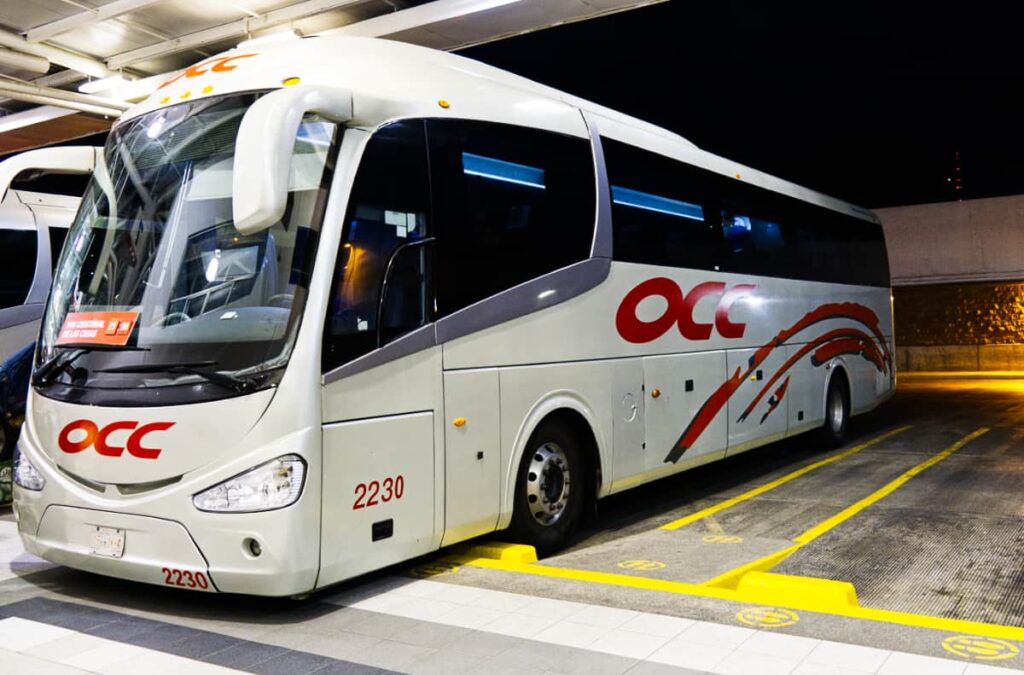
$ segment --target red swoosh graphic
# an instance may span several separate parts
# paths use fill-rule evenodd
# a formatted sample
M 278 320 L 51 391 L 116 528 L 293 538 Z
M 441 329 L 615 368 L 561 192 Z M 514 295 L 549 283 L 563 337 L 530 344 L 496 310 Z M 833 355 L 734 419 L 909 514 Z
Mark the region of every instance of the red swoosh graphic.
M 808 353 L 825 343 L 840 338 L 868 338 L 867 334 L 857 328 L 844 328 L 827 332 L 804 346 L 784 363 L 780 368 L 765 384 L 762 389 L 741 414 L 737 421 L 742 422 L 748 417 L 777 380 L 802 358 Z M 814 366 L 821 365 L 815 362 Z M 878 353 L 876 348 L 874 353 Z
M 769 416 L 778 406 L 781 402 L 788 388 L 790 378 L 788 375 L 786 378 L 776 391 L 769 401 L 769 407 L 760 420 L 760 424 L 763 424 Z
M 871 309 L 858 303 L 826 303 L 808 313 L 790 327 L 781 331 L 768 343 L 757 349 L 748 361 L 747 370 L 741 374 L 739 367 L 703 404 L 666 457 L 664 461 L 674 463 L 693 445 L 743 382 L 773 351 L 794 336 L 812 325 L 829 320 L 846 318 L 862 324 L 869 329 L 881 346 L 882 352 L 875 351 L 883 371 L 891 361 L 891 354 L 879 327 L 879 319 Z M 851 353 L 863 353 L 862 345 L 859 341 L 856 351 Z M 823 354 L 828 353 L 823 346 L 819 351 Z

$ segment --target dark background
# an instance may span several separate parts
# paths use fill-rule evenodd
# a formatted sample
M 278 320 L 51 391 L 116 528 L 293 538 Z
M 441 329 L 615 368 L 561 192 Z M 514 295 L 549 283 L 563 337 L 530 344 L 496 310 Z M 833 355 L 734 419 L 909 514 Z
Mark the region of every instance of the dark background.
M 461 53 L 669 128 L 702 148 L 790 180 L 869 207 L 876 207 L 1024 193 L 1024 103 L 1024 25 L 1010 3 L 815 2 L 791 3 L 720 1 L 708 3 L 674 1 L 474 47 Z M 956 152 L 960 154 L 963 190 L 955 191 Z
M 674 130 L 704 149 L 860 205 L 878 207 L 1024 193 L 1024 16 L 1009 3 L 827 2 L 673 1 L 473 47 L 460 53 Z M 74 143 L 101 144 L 101 136 L 82 139 Z M 69 186 L 69 194 L 80 194 L 85 183 Z M 962 177 L 962 190 L 955 190 L 957 176 Z

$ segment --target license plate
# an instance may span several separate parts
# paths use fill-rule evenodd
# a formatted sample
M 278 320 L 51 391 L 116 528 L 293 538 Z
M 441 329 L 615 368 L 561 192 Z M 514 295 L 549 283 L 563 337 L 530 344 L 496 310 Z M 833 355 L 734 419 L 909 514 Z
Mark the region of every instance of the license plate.
M 115 558 L 121 558 L 123 554 L 125 542 L 125 531 L 120 529 L 96 526 L 92 536 L 91 553 L 98 555 Z

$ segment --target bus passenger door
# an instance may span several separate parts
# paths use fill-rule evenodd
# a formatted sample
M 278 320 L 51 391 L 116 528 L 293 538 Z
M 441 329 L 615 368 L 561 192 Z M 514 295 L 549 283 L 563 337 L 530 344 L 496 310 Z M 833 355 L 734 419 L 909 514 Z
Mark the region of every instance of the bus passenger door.
M 357 169 L 340 163 L 337 171 L 355 172 L 344 220 L 327 307 L 322 348 L 323 466 L 321 560 L 320 586 L 436 550 L 442 525 L 443 463 L 440 453 L 443 443 L 441 348 L 435 344 L 431 282 L 433 243 L 424 127 L 422 121 L 408 120 L 385 125 L 366 140 L 363 130 L 347 129 L 341 155 L 367 141 Z
M 663 467 L 666 462 L 684 463 L 692 458 L 726 450 L 727 428 L 724 412 L 717 414 L 704 426 L 697 434 L 692 445 L 680 454 L 673 452 L 676 444 L 691 425 L 703 405 L 725 380 L 726 352 L 710 352 L 647 357 L 643 359 L 645 398 L 645 467 L 648 471 Z
M 781 348 L 771 351 L 765 360 L 751 369 L 750 361 L 758 350 L 752 349 L 740 349 L 727 351 L 728 372 L 730 376 L 737 371 L 745 377 L 728 401 L 729 455 L 783 437 L 787 430 L 789 389 L 792 384 L 789 371 L 776 376 L 786 362 L 787 350 Z
M 497 369 L 444 372 L 445 453 L 445 527 L 441 545 L 445 546 L 495 530 L 500 508 L 500 424 L 499 373 Z

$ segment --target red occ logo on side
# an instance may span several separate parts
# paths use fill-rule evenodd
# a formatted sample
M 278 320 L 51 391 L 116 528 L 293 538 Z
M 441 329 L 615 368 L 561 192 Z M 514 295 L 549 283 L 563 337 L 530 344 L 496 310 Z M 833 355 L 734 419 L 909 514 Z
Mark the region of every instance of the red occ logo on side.
M 156 432 L 164 431 L 174 426 L 174 422 L 155 422 L 141 425 L 136 421 L 121 421 L 112 423 L 101 428 L 93 421 L 81 419 L 72 422 L 65 426 L 59 435 L 58 444 L 62 451 L 71 454 L 79 453 L 93 446 L 98 454 L 110 457 L 120 457 L 126 450 L 130 455 L 142 459 L 156 459 L 162 451 L 162 448 L 148 447 L 143 444 L 146 436 Z M 113 445 L 109 436 L 120 431 L 131 431 L 124 446 Z
M 710 338 L 713 328 L 722 338 L 739 338 L 744 335 L 746 324 L 731 321 L 729 317 L 729 309 L 736 300 L 754 291 L 758 286 L 750 284 L 740 284 L 728 289 L 724 282 L 705 282 L 699 284 L 685 294 L 676 282 L 666 277 L 656 277 L 643 282 L 627 293 L 620 304 L 616 316 L 616 327 L 621 337 L 630 342 L 640 344 L 650 342 L 663 336 L 673 325 L 677 326 L 681 335 L 688 340 L 706 340 Z M 640 303 L 651 297 L 661 297 L 668 303 L 661 316 L 651 321 L 645 321 L 637 317 L 636 313 Z M 713 323 L 699 323 L 693 317 L 694 309 L 699 301 L 708 296 L 719 296 Z

